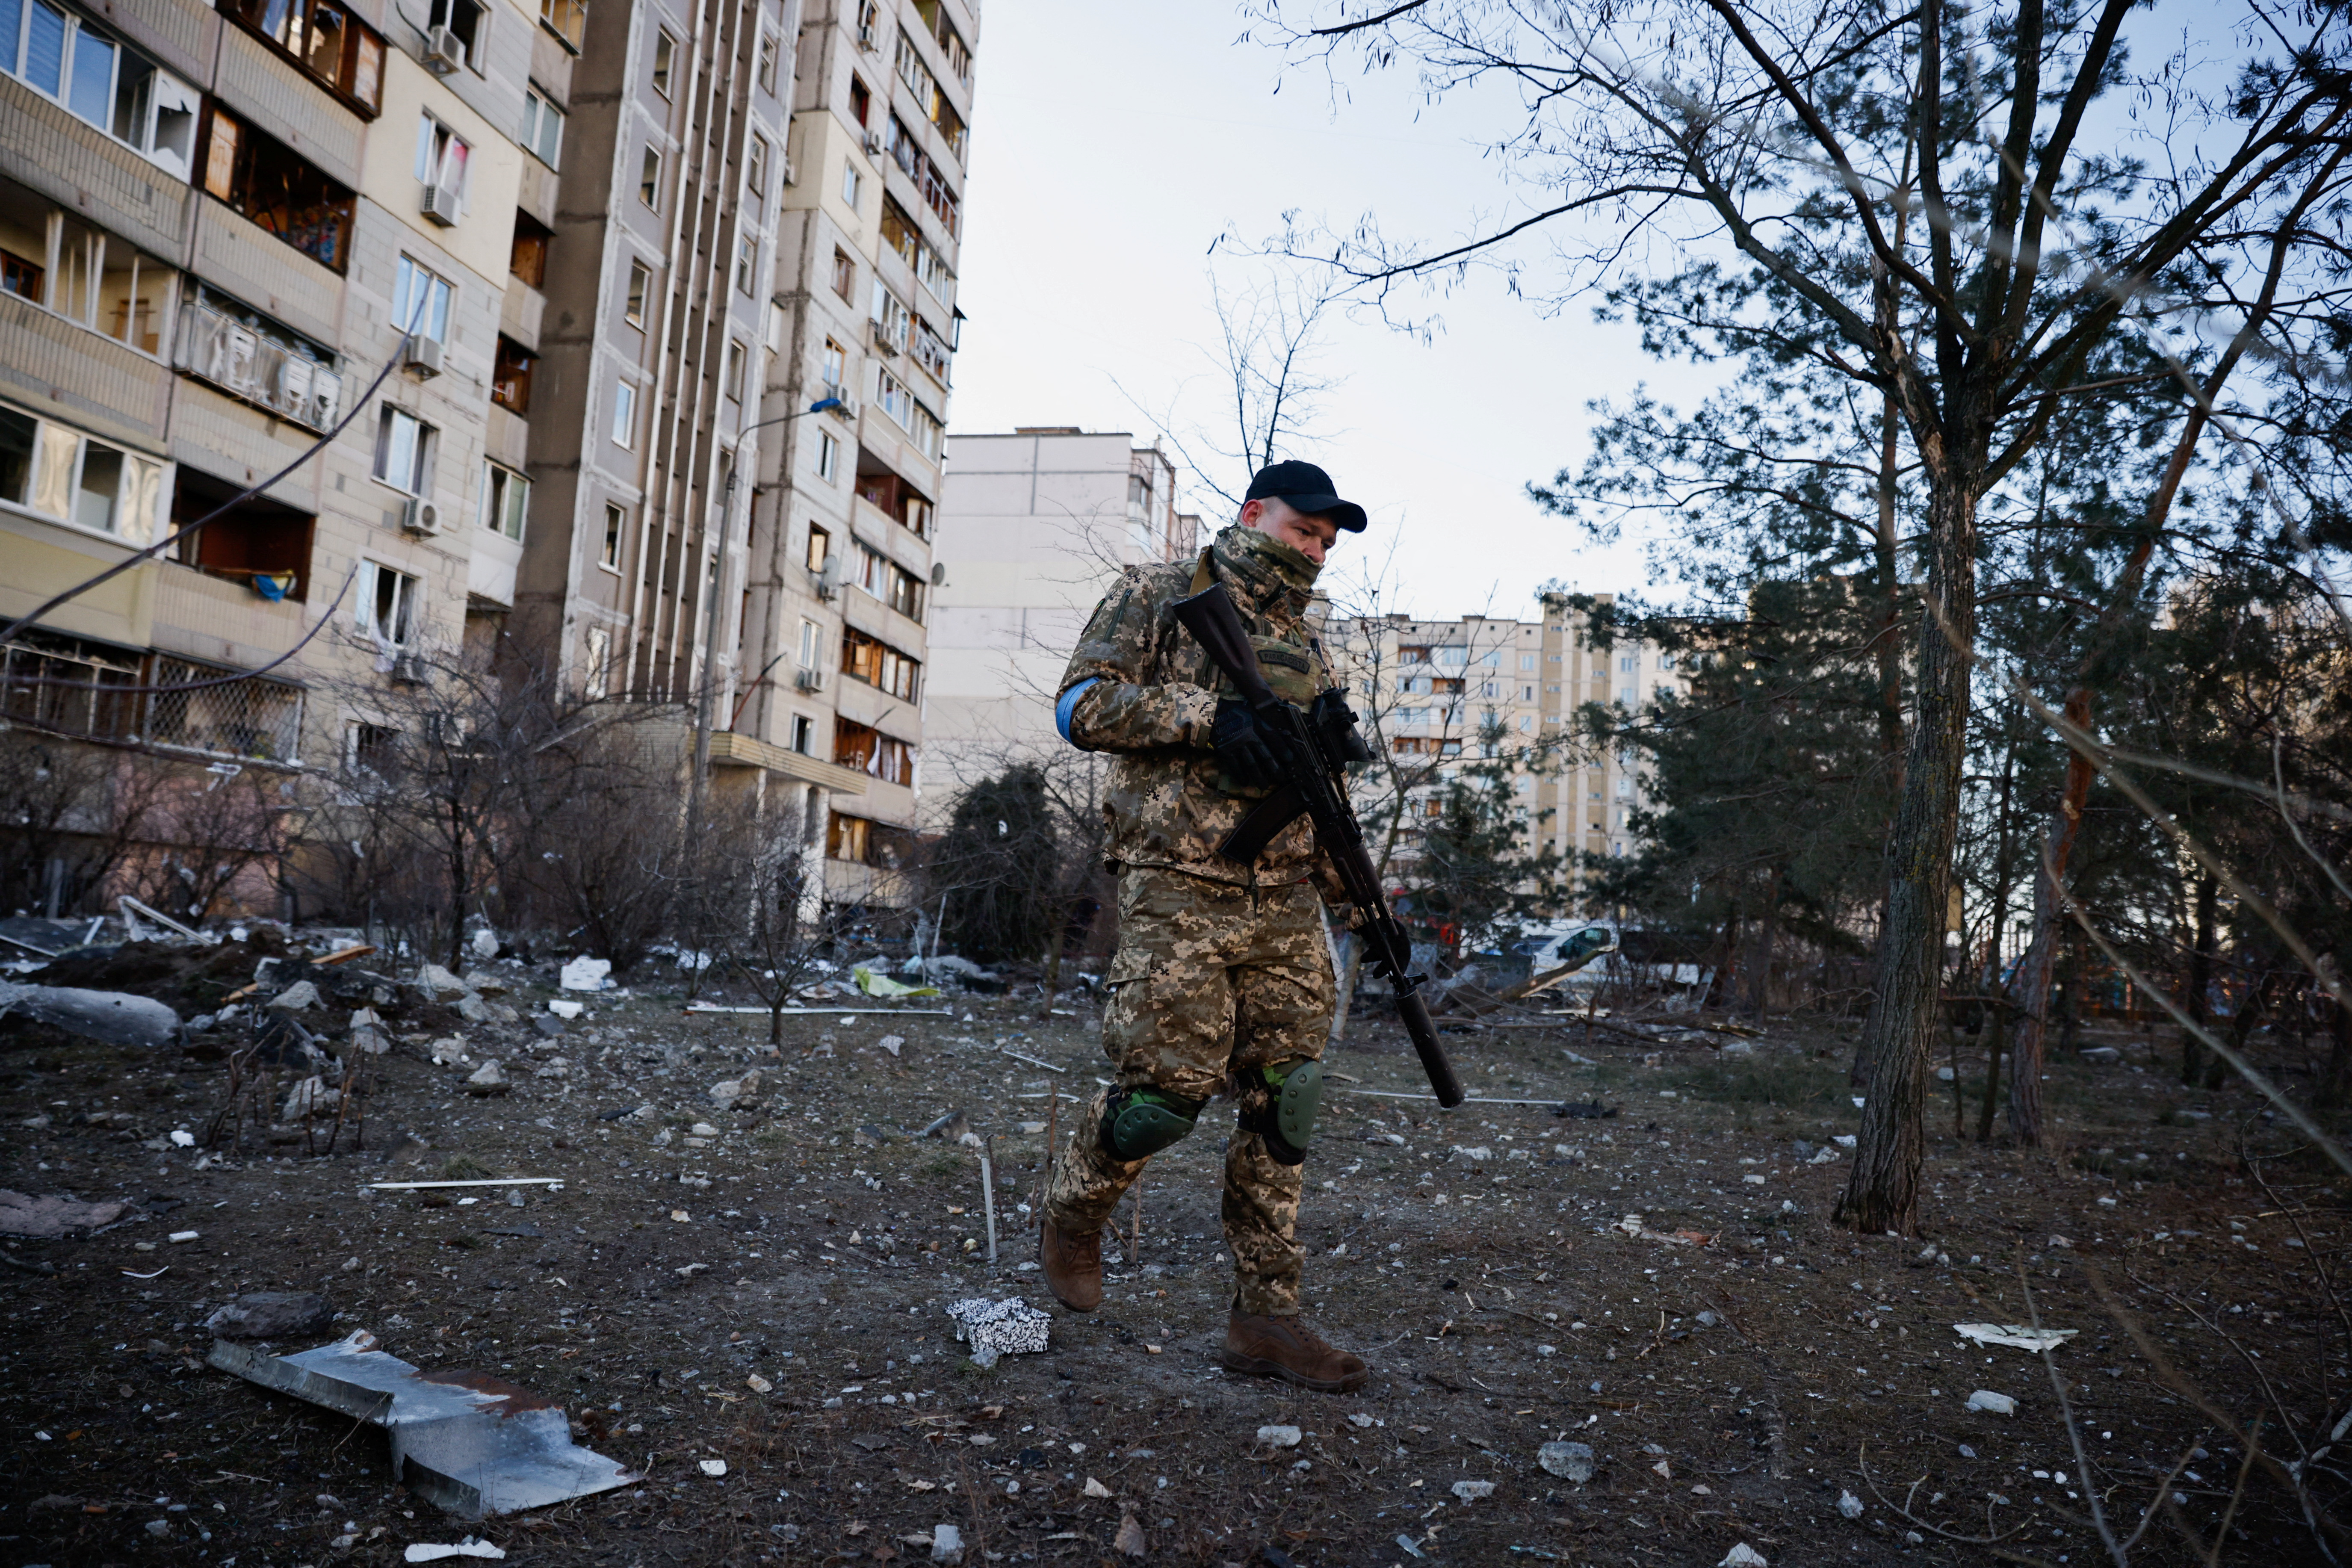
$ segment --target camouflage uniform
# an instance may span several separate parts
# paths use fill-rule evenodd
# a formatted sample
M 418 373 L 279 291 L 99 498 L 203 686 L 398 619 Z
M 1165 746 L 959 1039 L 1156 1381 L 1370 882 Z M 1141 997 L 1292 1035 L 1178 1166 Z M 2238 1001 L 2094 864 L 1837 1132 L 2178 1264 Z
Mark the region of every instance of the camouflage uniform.
M 1118 874 L 1119 945 L 1108 976 L 1103 1048 L 1116 1068 L 1115 1085 L 1091 1100 L 1054 1159 L 1046 1194 L 1047 1216 L 1066 1235 L 1098 1231 L 1149 1159 L 1123 1163 L 1104 1147 L 1100 1123 L 1114 1092 L 1148 1087 L 1194 1102 L 1228 1091 L 1253 1115 L 1268 1099 L 1258 1068 L 1319 1058 L 1328 1036 L 1335 986 L 1317 909 L 1318 894 L 1337 901 L 1337 889 L 1304 818 L 1282 831 L 1252 866 L 1217 858 L 1216 846 L 1265 792 L 1235 787 L 1209 747 L 1223 678 L 1170 610 L 1204 568 L 1190 561 L 1131 568 L 1097 608 L 1063 679 L 1060 716 L 1074 744 L 1117 753 L 1106 793 L 1110 858 Z M 1250 1313 L 1286 1317 L 1297 1311 L 1302 1254 L 1293 1239 L 1304 1167 L 1274 1160 L 1258 1132 L 1238 1127 L 1228 1141 L 1222 1228 L 1236 1260 L 1238 1308 Z M 1303 707 L 1328 681 L 1303 625 L 1315 563 L 1263 534 L 1234 526 L 1218 536 L 1204 565 L 1240 608 L 1271 686 Z

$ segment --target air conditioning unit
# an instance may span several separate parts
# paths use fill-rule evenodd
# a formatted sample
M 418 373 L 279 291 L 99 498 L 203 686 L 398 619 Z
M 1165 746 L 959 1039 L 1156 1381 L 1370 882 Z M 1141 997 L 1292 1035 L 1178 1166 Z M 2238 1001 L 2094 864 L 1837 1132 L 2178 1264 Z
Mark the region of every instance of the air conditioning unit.
M 423 188 L 420 206 L 423 216 L 445 226 L 454 226 L 459 221 L 460 205 L 457 193 L 440 184 L 428 184 Z
M 831 389 L 830 395 L 837 400 L 837 406 L 828 409 L 827 413 L 848 422 L 855 423 L 859 415 L 859 405 L 856 401 L 845 396 L 839 388 Z
M 824 672 L 820 669 L 804 668 L 795 671 L 795 688 L 801 691 L 813 693 L 821 692 L 824 687 Z
M 869 130 L 865 132 L 863 140 L 863 149 L 868 156 L 878 157 L 883 150 L 883 139 L 878 132 Z
M 439 339 L 413 335 L 408 341 L 405 361 L 406 367 L 426 376 L 437 375 L 444 368 L 445 345 Z
M 428 683 L 426 668 L 422 660 L 415 653 L 402 652 L 394 655 L 388 673 L 390 680 L 395 685 L 409 686 L 423 686 Z
M 898 346 L 890 342 L 888 335 L 880 322 L 868 320 L 869 343 L 873 351 L 887 358 L 897 358 L 901 352 Z
M 438 75 L 446 75 L 463 67 L 466 62 L 467 49 L 464 42 L 455 31 L 446 26 L 434 26 L 427 29 L 422 61 L 428 69 Z
M 791 157 L 787 155 L 781 160 L 782 184 L 788 187 L 798 184 L 796 168 Z
M 407 531 L 420 535 L 436 535 L 441 531 L 441 522 L 437 505 L 422 498 L 412 497 L 404 505 L 402 511 L 402 527 Z
M 836 555 L 829 555 L 815 574 L 815 587 L 820 599 L 830 601 L 840 592 L 844 574 L 841 558 Z

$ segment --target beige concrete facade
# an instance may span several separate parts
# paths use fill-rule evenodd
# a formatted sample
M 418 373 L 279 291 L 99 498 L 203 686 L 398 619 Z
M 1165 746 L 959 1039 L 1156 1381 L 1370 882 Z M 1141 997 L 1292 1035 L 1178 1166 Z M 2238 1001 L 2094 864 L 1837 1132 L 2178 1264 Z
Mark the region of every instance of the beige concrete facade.
M 1138 447 L 1130 433 L 1044 427 L 950 437 L 948 476 L 937 548 L 945 578 L 933 595 L 932 673 L 924 715 L 928 773 L 927 815 L 944 816 L 957 790 L 999 771 L 1011 758 L 1061 747 L 1053 710 L 1059 681 L 1089 612 L 1123 566 L 1186 557 L 1200 546 L 1200 521 L 1176 505 L 1174 467 L 1156 447 Z
M 898 901 L 893 873 L 916 819 L 935 512 L 940 497 L 976 20 L 963 0 L 809 0 L 704 7 L 656 0 L 619 0 L 590 9 L 569 142 L 576 151 L 550 202 L 550 274 L 540 333 L 548 404 L 533 419 L 534 517 L 518 586 L 527 624 L 586 686 L 672 701 L 709 698 L 719 765 L 751 770 L 755 787 L 799 792 L 798 809 L 821 830 L 830 892 L 846 903 Z
M 1654 645 L 1622 642 L 1606 650 L 1595 646 L 1590 627 L 1559 596 L 1544 595 L 1538 620 L 1474 616 L 1444 620 L 1418 620 L 1401 616 L 1334 618 L 1328 643 L 1355 705 L 1376 732 L 1378 747 L 1402 764 L 1392 771 L 1405 798 L 1404 820 L 1429 809 L 1465 755 L 1475 756 L 1489 719 L 1503 726 L 1502 753 L 1514 759 L 1521 819 L 1528 825 L 1531 847 L 1622 857 L 1633 848 L 1628 814 L 1645 798 L 1640 771 L 1617 755 L 1571 744 L 1568 730 L 1577 708 L 1594 701 L 1636 710 L 1664 693 L 1684 690 L 1685 676 Z
M 446 0 L 467 41 L 436 51 L 404 10 L 378 0 L 324 5 L 120 0 L 89 8 L 57 0 L 0 45 L 0 621 L 11 618 L 285 469 L 290 470 L 171 552 L 57 609 L 4 654 L 10 721 L 247 765 L 332 770 L 371 686 L 396 677 L 400 654 L 459 649 L 506 608 L 519 544 L 482 524 L 494 459 L 520 468 L 518 417 L 493 403 L 518 201 L 530 160 L 515 141 L 527 94 L 544 74 L 541 16 L 507 0 Z M 77 715 L 62 680 L 164 686 L 266 666 L 267 675 L 184 697 L 146 692 Z M 409 279 L 430 305 L 428 353 L 404 354 L 392 308 Z

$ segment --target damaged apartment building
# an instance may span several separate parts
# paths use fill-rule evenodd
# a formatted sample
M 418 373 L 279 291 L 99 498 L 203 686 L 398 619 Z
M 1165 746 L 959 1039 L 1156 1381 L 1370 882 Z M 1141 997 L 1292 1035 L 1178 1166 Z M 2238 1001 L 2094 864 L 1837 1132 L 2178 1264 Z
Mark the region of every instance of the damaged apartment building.
M 782 796 L 823 845 L 837 897 L 886 899 L 896 837 L 913 822 L 933 502 L 939 495 L 975 18 L 946 0 L 749 0 L 723 8 L 643 0 L 0 0 L 0 616 L 9 621 L 226 504 L 205 529 L 49 611 L 0 650 L 5 723 L 21 737 L 295 777 L 347 767 L 434 662 L 525 648 L 587 693 L 701 708 L 722 780 Z
M 846 905 L 900 904 L 906 896 L 894 875 L 914 825 L 936 505 L 940 490 L 972 73 L 973 14 L 949 0 L 810 0 L 799 5 L 673 11 L 646 0 L 592 7 L 568 132 L 573 150 L 552 235 L 531 449 L 532 515 L 519 580 L 518 619 L 592 690 L 708 705 L 715 784 L 756 792 L 823 853 L 828 897 Z

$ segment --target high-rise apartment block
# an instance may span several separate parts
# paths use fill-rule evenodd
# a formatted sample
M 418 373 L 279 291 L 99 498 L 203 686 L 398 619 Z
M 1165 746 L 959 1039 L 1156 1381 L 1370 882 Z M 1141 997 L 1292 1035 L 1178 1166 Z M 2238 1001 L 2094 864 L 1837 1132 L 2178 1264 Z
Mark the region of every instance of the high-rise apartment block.
M 1200 519 L 1177 509 L 1174 468 L 1157 446 L 1138 446 L 1129 433 L 1035 426 L 1004 434 L 954 435 L 948 439 L 950 468 L 940 522 L 938 553 L 944 580 L 933 597 L 933 674 L 924 721 L 931 789 L 926 812 L 936 817 L 952 806 L 952 792 L 999 771 L 1009 761 L 1061 748 L 1053 716 L 1057 687 L 1089 613 L 1123 566 L 1187 557 L 1200 546 Z
M 519 211 L 533 207 L 562 121 L 540 87 L 569 66 L 564 0 L 544 14 L 502 0 L 0 0 L 0 619 L 14 619 L 184 523 L 236 504 L 172 550 L 63 605 L 0 652 L 8 721 L 232 767 L 332 768 L 368 723 L 367 683 L 405 679 L 415 649 L 478 640 L 511 601 L 529 508 L 527 405 L 535 294 L 513 279 Z
M 1544 595 L 1539 621 L 1478 616 L 1432 621 L 1395 615 L 1333 620 L 1328 644 L 1357 707 L 1367 713 L 1391 754 L 1414 761 L 1405 815 L 1433 811 L 1455 758 L 1478 755 L 1486 745 L 1516 763 L 1517 805 L 1530 848 L 1622 856 L 1633 847 L 1628 814 L 1644 799 L 1641 771 L 1623 756 L 1575 744 L 1570 728 L 1576 710 L 1588 703 L 1617 704 L 1630 710 L 1683 688 L 1673 657 L 1650 645 L 1622 640 L 1604 649 L 1562 595 Z
M 0 616 L 12 618 L 226 501 L 233 508 L 173 550 L 63 605 L 0 654 L 7 717 L 42 730 L 290 771 L 341 765 L 382 721 L 367 695 L 457 655 L 535 659 L 585 693 L 681 704 L 697 712 L 722 786 L 770 792 L 821 837 L 837 899 L 887 900 L 894 848 L 913 824 L 933 536 L 948 400 L 977 16 L 968 0 L 747 0 L 705 7 L 656 0 L 0 0 Z
M 573 149 L 552 209 L 532 471 L 538 497 L 520 586 L 532 631 L 589 688 L 709 705 L 713 763 L 745 786 L 790 789 L 823 836 L 829 892 L 846 902 L 892 901 L 890 869 L 914 821 L 935 508 L 940 495 L 976 18 L 961 0 L 754 0 L 719 9 L 615 0 L 590 7 L 566 128 Z

